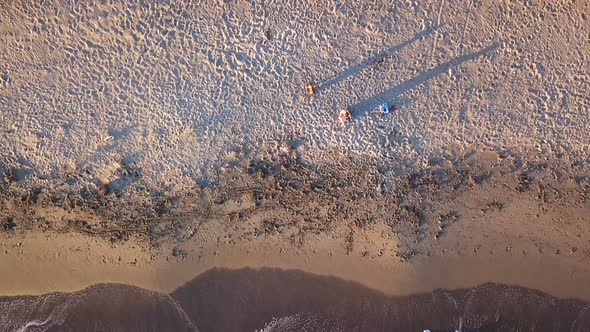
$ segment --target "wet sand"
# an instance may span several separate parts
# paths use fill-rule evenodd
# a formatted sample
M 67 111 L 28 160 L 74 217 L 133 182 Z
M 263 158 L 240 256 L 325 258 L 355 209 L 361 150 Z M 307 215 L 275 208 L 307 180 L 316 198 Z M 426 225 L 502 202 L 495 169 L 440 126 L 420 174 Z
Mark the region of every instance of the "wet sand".
M 103 282 L 126 283 L 155 291 L 167 293 L 198 275 L 212 268 L 227 268 L 231 269 L 271 267 L 285 269 L 296 269 L 324 276 L 334 276 L 359 283 L 388 295 L 408 295 L 420 292 L 428 292 L 438 288 L 453 289 L 476 286 L 488 282 L 496 282 L 540 290 L 557 297 L 590 300 L 589 289 L 580 286 L 590 282 L 590 267 L 574 257 L 520 256 L 498 254 L 485 257 L 472 255 L 444 257 L 440 256 L 420 257 L 409 263 L 404 263 L 364 259 L 348 255 L 343 251 L 318 251 L 311 253 L 284 250 L 264 243 L 251 246 L 221 245 L 201 250 L 199 255 L 189 255 L 181 260 L 171 256 L 164 257 L 152 256 L 138 245 L 132 250 L 90 237 L 65 235 L 52 235 L 48 237 L 4 240 L 2 246 L 6 252 L 0 256 L 0 264 L 12 267 L 3 273 L 0 279 L 0 293 L 6 295 L 41 294 L 53 291 L 75 291 L 94 284 Z

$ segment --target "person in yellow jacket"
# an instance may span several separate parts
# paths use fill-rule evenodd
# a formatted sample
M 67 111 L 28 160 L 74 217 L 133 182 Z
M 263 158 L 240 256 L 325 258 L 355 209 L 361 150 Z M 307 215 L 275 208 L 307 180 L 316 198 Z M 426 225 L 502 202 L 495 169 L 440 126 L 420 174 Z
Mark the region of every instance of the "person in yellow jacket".
M 307 86 L 307 90 L 310 95 L 314 95 L 315 93 L 315 86 L 313 82 L 308 82 Z

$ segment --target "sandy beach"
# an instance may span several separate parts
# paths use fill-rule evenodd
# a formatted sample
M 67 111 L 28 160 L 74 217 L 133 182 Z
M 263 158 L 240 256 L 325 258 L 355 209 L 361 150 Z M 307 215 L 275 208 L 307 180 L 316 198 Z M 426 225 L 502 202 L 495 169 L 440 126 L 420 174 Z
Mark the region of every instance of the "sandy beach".
M 586 301 L 590 301 L 590 105 L 589 1 L 467 1 L 453 4 L 447 1 L 224 1 L 136 2 L 99 1 L 87 2 L 44 1 L 32 4 L 10 1 L 0 4 L 0 119 L 0 294 L 6 297 L 0 308 L 18 314 L 18 295 L 36 303 L 47 297 L 66 314 L 75 307 L 72 298 L 106 299 L 123 286 L 142 317 L 159 308 L 170 314 L 160 321 L 162 330 L 224 330 L 211 319 L 204 328 L 174 294 L 194 280 L 208 280 L 206 276 L 258 273 L 272 280 L 301 273 L 301 290 L 320 279 L 358 285 L 358 292 L 392 310 L 364 312 L 356 307 L 341 307 L 348 316 L 331 311 L 339 302 L 306 314 L 300 305 L 271 314 L 264 309 L 277 298 L 260 297 L 261 315 L 227 321 L 227 330 L 299 330 L 309 321 L 309 330 L 363 329 L 349 318 L 383 312 L 389 323 L 364 328 L 416 328 L 431 322 L 412 314 L 414 325 L 397 324 L 405 303 L 420 303 L 429 308 L 457 303 L 438 328 L 456 328 L 458 316 L 464 329 L 526 329 L 532 326 L 556 330 L 543 324 L 542 303 L 563 304 L 563 315 L 550 316 L 571 330 L 587 328 Z M 471 295 L 498 289 L 499 298 L 523 308 L 530 304 L 531 316 L 506 313 L 513 325 L 496 325 L 492 314 L 464 322 L 461 313 Z M 43 330 L 83 327 L 63 316 L 14 317 L 0 329 L 10 331 L 34 325 Z M 202 294 L 215 294 L 222 283 L 210 282 L 197 287 Z M 337 114 L 348 110 L 351 121 L 340 127 Z M 240 287 L 227 285 L 230 298 L 240 298 Z M 387 115 L 378 111 L 382 102 L 394 107 Z M 452 302 L 436 302 L 441 288 Z M 316 94 L 306 92 L 307 82 L 313 82 Z M 49 304 L 37 312 L 51 312 Z M 293 296 L 293 303 L 308 303 Z

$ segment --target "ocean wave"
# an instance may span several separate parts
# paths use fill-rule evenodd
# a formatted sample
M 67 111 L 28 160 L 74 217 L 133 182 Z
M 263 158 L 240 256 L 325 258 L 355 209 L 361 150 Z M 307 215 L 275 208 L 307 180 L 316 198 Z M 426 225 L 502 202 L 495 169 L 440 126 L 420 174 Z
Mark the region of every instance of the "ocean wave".
M 129 285 L 115 284 L 97 284 L 77 292 L 67 293 L 54 293 L 38 296 L 28 296 L 4 297 L 0 298 L 0 331 L 39 332 L 64 331 L 197 331 L 195 325 L 169 295 L 154 292 Z
M 73 293 L 54 293 L 38 296 L 0 297 L 0 331 L 46 332 L 57 331 L 256 331 L 264 332 L 293 331 L 526 331 L 584 331 L 590 329 L 590 303 L 575 299 L 560 299 L 538 291 L 521 287 L 490 283 L 471 288 L 455 290 L 436 289 L 432 292 L 395 297 L 386 295 L 356 283 L 336 278 L 316 275 L 294 270 L 264 269 L 245 269 L 237 270 L 215 269 L 205 272 L 168 295 L 122 284 L 98 284 Z

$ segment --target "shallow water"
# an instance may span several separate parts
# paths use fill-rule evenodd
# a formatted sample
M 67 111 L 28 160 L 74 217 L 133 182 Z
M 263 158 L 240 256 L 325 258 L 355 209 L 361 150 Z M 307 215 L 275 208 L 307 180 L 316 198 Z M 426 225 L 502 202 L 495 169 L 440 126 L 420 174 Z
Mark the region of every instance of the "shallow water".
M 590 305 L 584 301 L 572 299 L 559 299 L 534 290 L 499 284 L 485 284 L 471 289 L 451 290 L 439 289 L 429 293 L 400 297 L 387 296 L 358 284 L 333 277 L 320 276 L 293 270 L 266 269 L 214 269 L 202 274 L 168 295 L 158 293 L 127 285 L 113 284 L 95 285 L 75 293 L 55 293 L 39 296 L 0 297 L 1 331 L 239 331 L 420 331 L 428 329 L 432 331 L 446 331 L 455 329 L 461 331 L 584 331 L 590 329 Z

